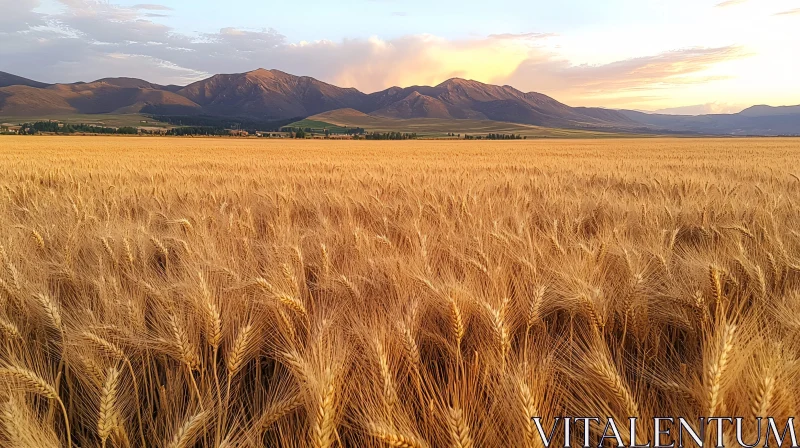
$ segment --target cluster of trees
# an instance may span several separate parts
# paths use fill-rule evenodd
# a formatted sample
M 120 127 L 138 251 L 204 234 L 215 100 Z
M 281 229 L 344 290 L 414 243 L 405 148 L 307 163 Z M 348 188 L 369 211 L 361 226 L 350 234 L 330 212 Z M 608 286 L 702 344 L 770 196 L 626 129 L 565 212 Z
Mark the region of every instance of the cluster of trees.
M 364 128 L 358 127 L 354 127 L 356 128 L 347 128 L 344 132 L 344 134 L 349 135 L 364 135 L 366 132 Z
M 456 137 L 460 138 L 461 136 L 460 132 L 459 134 L 453 133 L 448 133 L 447 135 L 450 137 Z
M 189 126 L 185 127 L 181 127 L 173 128 L 167 131 L 165 135 L 180 136 L 192 136 L 196 135 L 201 136 L 216 136 L 229 135 L 229 131 L 224 128 L 212 126 Z
M 364 135 L 366 131 L 362 128 L 359 127 L 343 129 L 339 128 L 333 131 L 327 128 L 323 129 L 307 127 L 306 128 L 292 127 L 283 127 L 282 131 L 291 133 L 296 138 L 305 138 L 308 136 L 314 137 L 315 133 L 320 133 L 327 137 L 333 134 L 341 134 L 354 136 L 355 135 Z
M 63 124 L 56 121 L 40 121 L 32 123 L 26 123 L 22 125 L 19 133 L 23 135 L 32 135 L 42 133 L 70 134 L 75 133 L 110 134 L 123 134 L 130 135 L 139 133 L 138 128 L 129 126 L 116 128 L 82 124 Z
M 469 135 L 465 134 L 464 138 L 467 140 L 478 140 L 482 139 L 495 140 L 502 140 L 527 139 L 527 136 L 516 135 L 512 134 L 495 134 L 493 133 L 486 136 L 476 135 L 478 136 Z
M 365 134 L 365 140 L 401 140 L 416 139 L 418 134 L 414 133 L 408 133 L 392 132 L 382 133 L 374 132 Z
M 519 135 L 509 134 L 488 134 L 486 138 L 490 140 L 506 140 L 523 139 L 523 136 Z

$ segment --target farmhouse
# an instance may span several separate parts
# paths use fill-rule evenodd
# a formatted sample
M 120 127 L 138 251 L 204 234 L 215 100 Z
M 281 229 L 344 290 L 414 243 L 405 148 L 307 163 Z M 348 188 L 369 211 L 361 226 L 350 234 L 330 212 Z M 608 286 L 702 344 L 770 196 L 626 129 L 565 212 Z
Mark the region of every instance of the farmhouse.
M 7 133 L 18 134 L 21 128 L 21 126 L 17 125 L 4 124 L 0 124 L 0 133 Z

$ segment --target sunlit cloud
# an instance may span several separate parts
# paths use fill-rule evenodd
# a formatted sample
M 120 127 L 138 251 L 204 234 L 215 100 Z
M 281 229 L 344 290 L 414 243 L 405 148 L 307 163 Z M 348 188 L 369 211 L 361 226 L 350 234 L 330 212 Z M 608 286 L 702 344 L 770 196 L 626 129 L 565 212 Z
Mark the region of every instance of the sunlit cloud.
M 559 36 L 555 33 L 539 33 L 532 32 L 528 33 L 514 33 L 492 34 L 487 37 L 494 39 L 517 40 L 533 40 L 544 39 Z
M 549 32 L 498 33 L 468 38 L 446 38 L 432 34 L 328 40 L 291 41 L 278 30 L 224 27 L 214 32 L 184 34 L 160 20 L 170 8 L 156 4 L 142 4 L 126 7 L 95 0 L 59 0 L 64 10 L 45 14 L 38 12 L 39 0 L 18 0 L 18 6 L 0 15 L 0 69 L 47 82 L 89 81 L 110 76 L 132 76 L 163 84 L 186 84 L 216 73 L 237 73 L 260 68 L 276 68 L 292 74 L 311 76 L 326 82 L 371 92 L 393 86 L 434 85 L 456 76 L 494 84 L 507 84 L 524 91 L 538 91 L 571 105 L 633 106 L 650 109 L 692 104 L 712 110 L 719 100 L 737 101 L 726 96 L 710 96 L 711 87 L 717 86 L 716 92 L 725 92 L 720 86 L 746 75 L 750 78 L 761 76 L 760 63 L 738 62 L 759 54 L 752 46 L 723 44 L 659 51 L 637 46 L 631 51 L 588 65 L 579 54 L 566 57 L 562 45 L 566 36 Z M 778 13 L 783 16 L 797 14 L 797 9 Z M 777 78 L 787 71 L 776 70 L 770 75 Z M 728 1 L 718 6 L 731 6 L 742 1 Z M 782 79 L 783 85 L 793 83 Z M 632 51 L 637 57 L 627 57 Z
M 777 13 L 773 15 L 775 16 L 785 16 L 796 15 L 800 15 L 800 8 L 796 8 L 798 9 L 794 9 Z
M 507 80 L 513 85 L 527 85 L 534 86 L 564 101 L 590 103 L 594 99 L 598 99 L 605 103 L 614 97 L 627 97 L 630 93 L 646 91 L 654 92 L 689 84 L 700 84 L 725 78 L 718 75 L 710 75 L 703 72 L 719 63 L 744 58 L 750 54 L 738 45 L 718 48 L 692 48 L 667 52 L 661 54 L 636 58 L 599 65 L 574 65 L 553 56 L 528 59 L 519 66 L 516 72 Z
M 174 9 L 163 5 L 155 4 L 138 4 L 131 6 L 131 9 L 149 10 L 158 11 L 171 11 Z
M 654 113 L 677 115 L 694 115 L 717 114 L 729 114 L 741 112 L 741 111 L 750 106 L 750 105 L 715 102 L 711 103 L 688 106 L 683 106 L 653 110 Z
M 728 0 L 722 2 L 715 5 L 717 7 L 726 7 L 733 6 L 745 3 L 749 0 Z

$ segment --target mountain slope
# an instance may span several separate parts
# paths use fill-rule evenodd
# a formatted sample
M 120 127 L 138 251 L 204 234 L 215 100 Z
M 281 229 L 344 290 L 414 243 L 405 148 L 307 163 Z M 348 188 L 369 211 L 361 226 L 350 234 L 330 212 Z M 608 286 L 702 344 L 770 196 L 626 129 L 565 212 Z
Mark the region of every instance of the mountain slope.
M 800 106 L 777 107 L 757 106 L 735 114 L 715 114 L 694 116 L 680 115 L 651 114 L 627 110 L 620 112 L 635 121 L 659 129 L 667 129 L 672 131 L 719 135 L 762 135 L 767 136 L 790 135 L 800 135 Z
M 43 89 L 21 85 L 15 85 L 0 88 L 0 115 L 15 116 L 31 116 L 52 114 L 55 115 L 74 113 L 75 109 L 60 95 L 56 92 L 47 89 Z
M 355 89 L 344 89 L 307 77 L 298 77 L 276 70 L 259 69 L 248 73 L 215 75 L 207 79 L 194 83 L 176 92 L 201 106 L 205 111 L 213 114 L 276 119 L 305 116 L 336 109 L 350 107 L 363 110 L 366 95 Z
M 414 133 L 425 137 L 448 138 L 449 134 L 464 135 L 511 134 L 524 136 L 528 138 L 616 138 L 628 136 L 635 136 L 640 137 L 646 134 L 619 133 L 590 130 L 553 128 L 483 119 L 421 118 L 402 119 L 381 117 L 373 114 L 366 114 L 350 109 L 341 109 L 312 116 L 295 124 L 305 128 L 304 123 L 314 123 L 310 127 L 318 132 L 327 124 L 338 127 L 362 128 L 370 132 L 393 132 Z
M 157 85 L 133 78 L 110 78 L 87 83 L 57 84 L 39 88 L 17 85 L 0 88 L 0 115 L 29 116 L 72 114 L 137 113 L 147 106 L 157 105 L 162 108 L 178 108 L 182 111 L 199 111 L 199 106 L 186 98 Z
M 604 109 L 588 108 L 572 108 L 549 97 L 535 92 L 525 93 L 508 86 L 496 86 L 469 80 L 454 78 L 433 87 L 423 86 L 414 86 L 403 89 L 394 87 L 368 96 L 373 107 L 379 107 L 376 111 L 362 110 L 383 117 L 407 119 L 416 118 L 445 118 L 491 120 L 551 127 L 581 128 L 628 127 L 642 126 L 619 112 Z
M 493 121 L 543 127 L 604 132 L 653 133 L 692 133 L 723 135 L 800 135 L 800 106 L 783 107 L 753 106 L 737 114 L 686 116 L 642 113 L 637 111 L 579 107 L 571 107 L 541 93 L 520 91 L 510 86 L 498 86 L 454 77 L 435 86 L 394 87 L 369 94 L 350 88 L 341 88 L 306 76 L 296 76 L 277 70 L 259 69 L 245 73 L 215 75 L 184 87 L 159 85 L 135 78 L 106 78 L 87 83 L 59 84 L 51 85 L 0 72 L 0 116 L 24 117 L 72 114 L 147 113 L 161 115 L 206 115 L 228 119 L 283 120 L 346 109 L 377 118 L 384 124 L 388 120 L 418 120 L 423 119 Z
M 794 106 L 787 106 L 773 107 L 765 105 L 756 105 L 743 110 L 737 115 L 749 117 L 765 117 L 769 116 L 792 115 L 800 114 L 800 105 Z
M 48 84 L 32 80 L 18 76 L 8 73 L 0 71 L 0 87 L 6 87 L 18 85 L 39 88 L 43 88 L 48 86 Z

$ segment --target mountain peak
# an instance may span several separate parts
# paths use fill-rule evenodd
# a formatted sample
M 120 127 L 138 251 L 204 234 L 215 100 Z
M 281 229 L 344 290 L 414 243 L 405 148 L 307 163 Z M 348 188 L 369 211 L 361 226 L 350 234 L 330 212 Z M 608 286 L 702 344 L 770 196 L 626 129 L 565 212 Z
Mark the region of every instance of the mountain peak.
M 485 86 L 486 84 L 473 80 L 469 80 L 462 78 L 455 77 L 447 80 L 443 82 L 436 86 L 440 88 L 445 88 L 453 86 L 473 86 L 471 87 L 480 86 Z
M 243 73 L 244 77 L 270 78 L 275 77 L 276 74 L 281 74 L 285 75 L 285 73 L 279 72 L 275 70 L 266 69 L 262 68 L 257 69 L 253 70 Z

